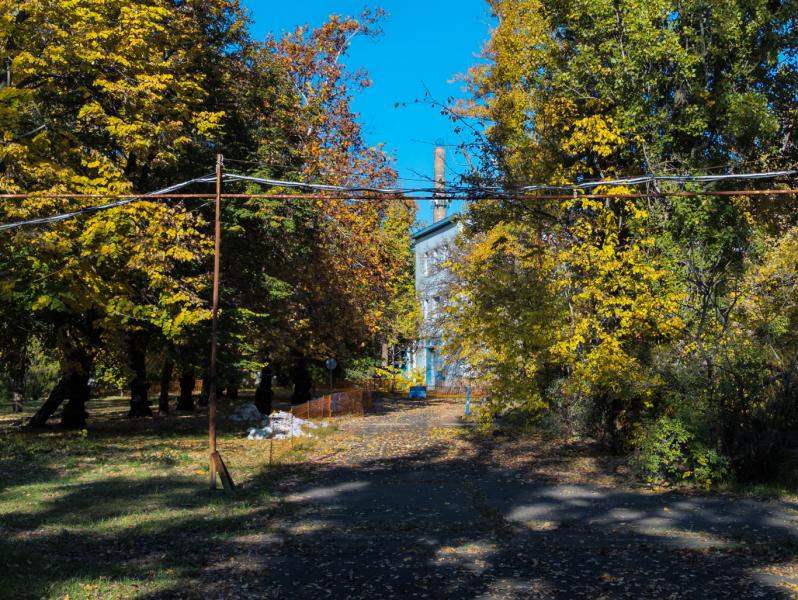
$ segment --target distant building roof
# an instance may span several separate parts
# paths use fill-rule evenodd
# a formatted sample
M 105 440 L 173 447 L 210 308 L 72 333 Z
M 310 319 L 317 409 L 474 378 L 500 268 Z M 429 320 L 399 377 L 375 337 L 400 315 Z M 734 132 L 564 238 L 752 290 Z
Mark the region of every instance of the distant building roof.
M 453 213 L 445 218 L 430 225 L 416 232 L 412 236 L 414 242 L 418 242 L 425 238 L 429 237 L 442 230 L 447 229 L 456 224 L 459 215 L 457 213 Z

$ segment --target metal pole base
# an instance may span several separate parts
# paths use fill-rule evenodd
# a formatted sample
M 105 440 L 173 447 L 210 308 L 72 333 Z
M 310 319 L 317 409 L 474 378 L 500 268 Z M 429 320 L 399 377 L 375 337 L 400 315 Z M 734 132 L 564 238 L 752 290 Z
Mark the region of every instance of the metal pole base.
M 228 493 L 235 493 L 235 485 L 224 462 L 221 457 L 218 451 L 211 454 L 211 462 L 222 483 L 224 491 Z M 216 477 L 212 476 L 211 489 L 216 489 Z

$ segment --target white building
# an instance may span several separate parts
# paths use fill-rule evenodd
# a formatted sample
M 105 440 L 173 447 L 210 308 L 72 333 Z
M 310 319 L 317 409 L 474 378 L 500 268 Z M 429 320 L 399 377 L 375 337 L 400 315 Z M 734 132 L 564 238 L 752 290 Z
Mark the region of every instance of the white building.
M 462 366 L 446 364 L 440 355 L 442 334 L 438 320 L 448 301 L 447 285 L 451 272 L 446 263 L 449 259 L 455 243 L 455 239 L 463 227 L 455 214 L 445 217 L 437 210 L 435 216 L 440 218 L 431 225 L 415 233 L 413 237 L 415 257 L 415 287 L 418 298 L 421 304 L 422 322 L 419 339 L 409 353 L 406 363 L 406 371 L 419 370 L 425 375 L 425 382 L 428 387 L 432 387 L 456 384 L 461 377 Z

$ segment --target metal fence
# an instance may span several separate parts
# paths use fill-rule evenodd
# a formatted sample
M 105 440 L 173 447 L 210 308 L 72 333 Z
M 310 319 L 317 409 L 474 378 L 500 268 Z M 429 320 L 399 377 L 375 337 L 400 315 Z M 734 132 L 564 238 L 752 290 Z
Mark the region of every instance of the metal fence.
M 478 385 L 474 385 L 458 384 L 456 385 L 451 385 L 427 386 L 427 393 L 429 397 L 444 398 L 461 397 L 465 397 L 469 388 L 472 398 L 481 397 L 485 395 L 485 387 Z

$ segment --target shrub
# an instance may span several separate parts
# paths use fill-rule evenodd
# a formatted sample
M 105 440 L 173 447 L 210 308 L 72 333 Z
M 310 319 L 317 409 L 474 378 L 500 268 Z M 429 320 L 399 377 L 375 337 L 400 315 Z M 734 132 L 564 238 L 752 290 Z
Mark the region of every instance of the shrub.
M 592 399 L 582 394 L 568 394 L 565 385 L 565 379 L 559 378 L 552 382 L 546 390 L 546 396 L 549 402 L 550 409 L 547 413 L 544 421 L 549 429 L 571 436 L 575 435 L 581 437 L 592 436 L 597 430 L 595 409 Z
M 728 479 L 730 475 L 730 460 L 726 457 L 714 449 L 710 448 L 699 448 L 693 452 L 693 470 L 691 476 L 691 480 L 697 484 L 707 489 Z
M 667 482 L 673 482 L 683 479 L 683 473 L 690 473 L 690 447 L 693 437 L 680 420 L 668 417 L 662 417 L 643 431 L 638 448 L 637 457 L 638 467 L 647 480 L 652 483 Z
M 388 383 L 387 384 L 397 391 L 409 392 L 410 387 L 421 386 L 425 384 L 425 375 L 418 368 L 406 373 L 397 367 L 387 366 L 376 369 L 376 375 Z
M 16 405 L 17 411 L 24 406 L 29 407 L 43 400 L 58 381 L 60 369 L 58 361 L 46 348 L 39 338 L 31 337 L 24 350 L 25 365 L 22 371 L 21 394 L 15 397 L 14 392 L 15 387 L 11 381 L 9 371 L 0 374 L 0 406 L 9 407 Z
M 373 379 L 380 365 L 379 359 L 367 357 L 366 358 L 352 359 L 345 369 L 345 379 L 354 383 L 361 383 Z
M 41 341 L 36 338 L 32 338 L 27 348 L 28 366 L 24 379 L 23 388 L 24 402 L 29 403 L 36 403 L 44 399 L 56 384 L 58 380 L 60 369 L 58 361 L 46 351 Z
M 770 362 L 767 348 L 750 343 L 746 345 L 738 344 L 727 349 L 724 358 L 724 369 L 718 377 L 718 395 L 721 399 L 718 406 L 716 419 L 720 427 L 720 435 L 724 452 L 731 458 L 735 473 L 740 480 L 751 481 L 767 480 L 779 476 L 778 467 L 783 461 L 789 441 L 798 426 L 798 377 L 795 363 L 777 365 Z
M 676 483 L 685 482 L 708 488 L 727 479 L 730 473 L 730 460 L 716 450 L 702 445 L 680 419 L 664 415 L 643 429 L 638 441 L 635 457 L 639 473 L 650 483 Z

